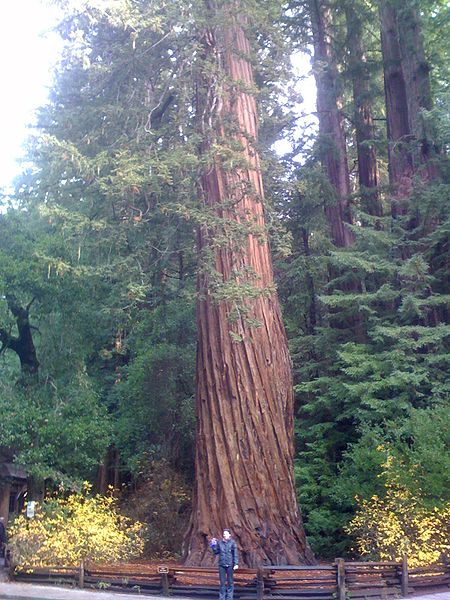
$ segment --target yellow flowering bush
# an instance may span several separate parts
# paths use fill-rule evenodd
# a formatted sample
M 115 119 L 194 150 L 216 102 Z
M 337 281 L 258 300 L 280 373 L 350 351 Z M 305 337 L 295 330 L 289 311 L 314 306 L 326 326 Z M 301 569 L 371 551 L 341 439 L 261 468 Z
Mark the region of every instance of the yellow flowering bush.
M 420 504 L 419 499 L 415 497 L 407 490 L 394 485 L 387 487 L 386 497 L 382 498 L 375 496 L 367 500 L 359 500 L 359 508 L 355 516 L 347 527 L 346 531 L 356 538 L 357 550 L 359 554 L 373 560 L 401 560 L 402 554 L 406 553 L 410 566 L 416 566 L 437 563 L 444 556 L 448 556 L 450 551 L 450 503 L 441 508 L 427 508 Z
M 78 565 L 81 560 L 92 562 L 114 562 L 127 560 L 141 555 L 144 547 L 143 536 L 143 523 L 135 522 L 118 512 L 115 499 L 111 496 L 90 496 L 87 488 L 84 493 L 74 493 L 66 497 L 49 498 L 36 508 L 35 517 L 29 519 L 24 515 L 19 516 L 9 529 L 9 541 L 15 564 L 33 567 L 42 566 L 65 566 Z

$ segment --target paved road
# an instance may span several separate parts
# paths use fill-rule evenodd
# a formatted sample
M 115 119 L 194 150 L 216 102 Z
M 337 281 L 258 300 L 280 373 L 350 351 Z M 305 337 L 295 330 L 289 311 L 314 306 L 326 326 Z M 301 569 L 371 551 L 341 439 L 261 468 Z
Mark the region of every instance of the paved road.
M 105 591 L 95 591 L 79 590 L 49 586 L 21 583 L 0 582 L 0 600 L 102 600 L 109 600 L 114 597 L 117 600 L 137 600 L 137 594 L 112 593 Z M 450 600 L 450 591 L 443 592 L 411 597 L 414 600 Z M 161 600 L 161 596 L 153 596 L 145 595 L 144 598 L 148 599 L 152 598 Z M 182 599 L 175 596 L 171 596 L 171 600 L 187 600 L 186 598 Z

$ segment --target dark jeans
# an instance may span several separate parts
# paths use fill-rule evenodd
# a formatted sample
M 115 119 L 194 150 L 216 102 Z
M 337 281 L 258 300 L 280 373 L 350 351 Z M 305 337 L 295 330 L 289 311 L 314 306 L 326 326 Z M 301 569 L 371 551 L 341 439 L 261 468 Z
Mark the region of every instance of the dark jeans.
M 219 565 L 219 573 L 220 587 L 219 600 L 233 600 L 233 591 L 234 587 L 233 576 L 233 566 L 223 566 Z

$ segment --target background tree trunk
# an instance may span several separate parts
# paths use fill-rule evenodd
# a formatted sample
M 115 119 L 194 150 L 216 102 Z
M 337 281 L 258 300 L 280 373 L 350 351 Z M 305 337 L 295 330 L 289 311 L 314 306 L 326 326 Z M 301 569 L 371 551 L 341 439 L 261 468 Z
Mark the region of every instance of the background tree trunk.
M 212 256 L 214 274 L 207 268 L 199 275 L 197 312 L 198 334 L 196 404 L 197 412 L 196 475 L 192 515 L 185 541 L 186 564 L 207 565 L 214 561 L 208 546 L 208 537 L 219 536 L 224 526 L 232 529 L 241 553 L 240 565 L 311 563 L 313 556 L 306 542 L 296 498 L 293 469 L 293 390 L 291 364 L 278 298 L 273 288 L 272 264 L 266 236 L 262 202 L 263 190 L 258 155 L 255 145 L 257 134 L 256 102 L 250 90 L 254 85 L 251 65 L 247 59 L 251 50 L 243 28 L 244 18 L 240 23 L 225 14 L 228 23 L 216 31 L 207 30 L 203 40 L 205 66 L 198 82 L 197 114 L 202 136 L 201 153 L 206 164 L 201 179 L 201 196 L 204 203 L 223 224 L 223 232 L 202 226 L 198 233 L 199 254 Z M 215 293 L 218 275 L 221 283 L 230 284 L 235 291 L 242 285 L 248 292 L 235 304 L 229 295 L 219 299 Z M 243 227 L 245 232 L 239 242 L 229 232 Z M 227 156 L 226 149 L 233 147 L 234 157 Z
M 426 59 L 420 17 L 416 8 L 409 1 L 404 3 L 398 12 L 399 40 L 405 82 L 407 93 L 409 128 L 417 143 L 417 149 L 416 168 L 424 167 L 421 174 L 423 179 L 427 180 L 434 179 L 438 176 L 438 171 L 433 161 L 439 151 L 433 140 L 434 132 L 430 130 L 431 125 L 427 124 L 422 111 L 431 110 L 433 106 L 430 82 L 430 67 Z
M 311 0 L 309 4 L 314 46 L 314 72 L 317 88 L 317 109 L 319 121 L 319 145 L 321 162 L 336 193 L 335 199 L 328 199 L 325 206 L 325 213 L 330 226 L 332 241 L 337 247 L 348 247 L 353 243 L 354 237 L 350 229 L 346 227 L 346 223 L 353 223 L 349 204 L 350 188 L 346 142 L 341 113 L 341 102 L 338 87 L 338 70 L 333 55 L 331 40 L 332 20 L 330 8 L 326 6 L 319 0 Z
M 116 494 L 120 489 L 121 484 L 120 461 L 120 457 L 118 449 L 113 444 L 108 447 L 102 462 L 98 467 L 96 476 L 95 487 L 95 491 L 100 494 L 104 495 L 108 494 L 108 488 L 112 488 Z
M 44 498 L 45 494 L 45 481 L 41 478 L 30 476 L 28 476 L 27 481 L 27 490 L 26 501 L 33 501 L 42 502 Z
M 394 196 L 392 204 L 392 213 L 394 217 L 406 214 L 407 210 L 407 198 L 411 192 L 414 169 L 411 150 L 412 134 L 410 127 L 408 103 L 406 87 L 402 64 L 402 59 L 398 36 L 397 12 L 389 1 L 383 1 L 380 6 L 381 36 L 383 59 L 386 107 L 389 165 L 389 175 L 390 183 L 394 189 Z
M 317 324 L 317 296 L 315 288 L 314 279 L 309 269 L 307 269 L 305 273 L 306 286 L 310 297 L 305 330 L 308 335 L 314 335 Z M 301 233 L 303 245 L 303 249 L 305 256 L 309 258 L 311 257 L 311 253 L 309 245 L 309 238 L 308 231 L 303 227 L 301 227 Z
M 370 75 L 365 54 L 362 36 L 363 30 L 361 17 L 357 14 L 357 6 L 346 6 L 347 35 L 349 54 L 349 65 L 351 77 L 353 94 L 355 123 L 359 182 L 363 208 L 368 214 L 381 217 L 384 213 L 378 190 L 379 182 L 376 151 L 373 143 L 374 137 L 374 127 L 370 88 Z

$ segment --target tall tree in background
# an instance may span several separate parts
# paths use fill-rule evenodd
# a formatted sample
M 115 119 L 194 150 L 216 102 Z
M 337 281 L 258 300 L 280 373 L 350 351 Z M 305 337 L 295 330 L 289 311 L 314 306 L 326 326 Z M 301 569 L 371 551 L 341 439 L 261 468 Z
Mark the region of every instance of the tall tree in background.
M 418 8 L 411 0 L 399 6 L 394 0 L 382 0 L 380 6 L 381 32 L 386 102 L 387 129 L 389 148 L 389 174 L 394 193 L 392 212 L 394 216 L 405 215 L 407 211 L 408 197 L 412 191 L 414 174 L 419 174 L 423 181 L 437 178 L 438 172 L 435 162 L 436 148 L 431 130 L 431 125 L 427 123 L 425 112 L 431 110 L 432 104 L 430 81 L 430 69 L 425 54 L 423 37 Z
M 389 163 L 389 179 L 394 191 L 392 206 L 392 216 L 407 214 L 407 204 L 406 199 L 411 192 L 414 169 L 413 158 L 411 150 L 411 133 L 407 89 L 402 64 L 402 56 L 398 33 L 398 15 L 394 4 L 389 0 L 382 0 L 380 7 L 381 31 L 381 41 L 383 57 L 385 90 Z
M 403 70 L 407 92 L 409 126 L 416 145 L 415 152 L 416 166 L 417 170 L 423 165 L 422 179 L 428 180 L 434 179 L 439 175 L 435 162 L 437 148 L 433 129 L 430 122 L 426 119 L 425 113 L 433 108 L 433 100 L 431 95 L 430 74 L 431 68 L 425 54 L 424 40 L 419 10 L 417 3 L 410 0 L 405 2 L 397 9 L 399 30 L 399 40 L 402 58 Z
M 310 563 L 314 558 L 306 542 L 296 497 L 293 473 L 293 398 L 291 364 L 278 298 L 274 289 L 272 267 L 263 211 L 264 196 L 257 146 L 257 113 L 244 4 L 204 2 L 210 21 L 216 25 L 205 29 L 202 40 L 203 58 L 197 84 L 197 120 L 202 139 L 200 150 L 204 163 L 200 186 L 201 201 L 216 223 L 202 227 L 198 231 L 198 251 L 206 263 L 198 278 L 197 322 L 198 326 L 197 380 L 196 402 L 197 414 L 196 475 L 191 522 L 186 538 L 186 559 L 188 564 L 210 564 L 213 559 L 207 544 L 207 538 L 227 526 L 233 529 L 241 551 L 240 563 L 245 565 Z
M 374 144 L 375 137 L 372 102 L 370 84 L 371 74 L 368 65 L 363 36 L 364 17 L 361 13 L 361 7 L 354 3 L 345 5 L 345 12 L 347 28 L 347 45 L 349 56 L 349 69 L 352 85 L 354 112 L 354 124 L 356 132 L 356 137 L 359 183 L 362 200 L 362 207 L 369 215 L 383 216 L 383 209 L 378 189 L 379 183 L 379 177 L 376 152 Z
M 442 90 L 435 106 L 445 106 L 444 71 L 433 60 L 445 46 L 439 3 L 393 2 L 389 5 L 398 21 L 389 38 L 392 61 L 384 54 L 390 131 L 397 130 L 397 139 L 389 138 L 389 157 L 395 161 L 393 174 L 402 173 L 400 158 L 406 158 L 408 188 L 392 185 L 395 195 L 386 186 L 385 168 L 387 164 L 383 130 L 385 105 L 375 3 L 324 2 L 322 12 L 333 11 L 330 45 L 343 101 L 342 114 L 357 132 L 359 119 L 353 110 L 366 102 L 376 118 L 371 126 L 377 130 L 360 137 L 362 147 L 375 140 L 378 156 L 370 156 L 373 176 L 378 166 L 380 190 L 372 189 L 385 204 L 399 204 L 398 192 L 403 192 L 404 211 L 396 220 L 378 215 L 380 207 L 367 202 L 361 171 L 353 187 L 352 207 L 361 224 L 351 227 L 356 237 L 350 248 L 332 249 L 330 237 L 319 217 L 332 180 L 324 181 L 317 176 L 318 153 L 303 156 L 306 162 L 294 170 L 295 178 L 279 213 L 292 236 L 292 255 L 275 263 L 280 277 L 280 293 L 292 351 L 298 415 L 296 470 L 300 500 L 309 541 L 318 555 L 331 557 L 348 552 L 350 545 L 343 528 L 354 510 L 356 494 L 366 497 L 386 494 L 381 466 L 386 459 L 380 447 L 391 448 L 396 430 L 409 431 L 415 410 L 422 411 L 432 422 L 449 385 L 444 374 L 443 336 L 449 335 L 444 322 L 442 287 L 445 268 L 442 254 L 448 246 L 443 241 L 449 226 L 443 222 L 447 190 L 438 179 L 432 181 L 424 177 L 424 165 L 419 162 L 420 137 L 409 129 L 408 80 L 406 73 L 402 15 L 413 6 L 420 8 L 427 59 L 433 56 L 432 91 Z M 299 40 L 305 39 L 305 3 L 290 3 Z M 439 109 L 428 110 L 423 104 L 416 114 L 429 127 L 439 125 Z M 399 456 L 407 456 L 413 436 L 404 436 L 398 447 Z M 357 135 L 354 142 L 347 136 L 349 156 L 360 158 Z M 403 101 L 394 91 L 403 80 Z M 310 288 L 314 289 L 318 302 L 311 303 Z M 386 31 L 393 26 L 392 20 L 385 18 Z M 314 305 L 314 327 L 309 316 Z M 307 3 L 310 14 L 317 4 Z M 432 485 L 423 487 L 425 497 Z M 449 129 L 440 127 L 441 137 Z M 404 138 L 398 127 L 404 125 Z M 420 56 L 418 48 L 410 50 Z
M 350 185 L 345 134 L 341 112 L 342 104 L 339 89 L 338 70 L 333 51 L 332 42 L 332 15 L 330 6 L 321 0 L 312 0 L 308 3 L 309 8 L 314 48 L 314 56 L 313 67 L 317 88 L 317 110 L 319 122 L 319 149 L 321 161 L 335 194 L 334 198 L 327 199 L 325 206 L 325 211 L 331 231 L 331 237 L 334 244 L 338 247 L 347 247 L 351 245 L 354 238 L 352 232 L 346 225 L 353 223 L 349 203 Z

